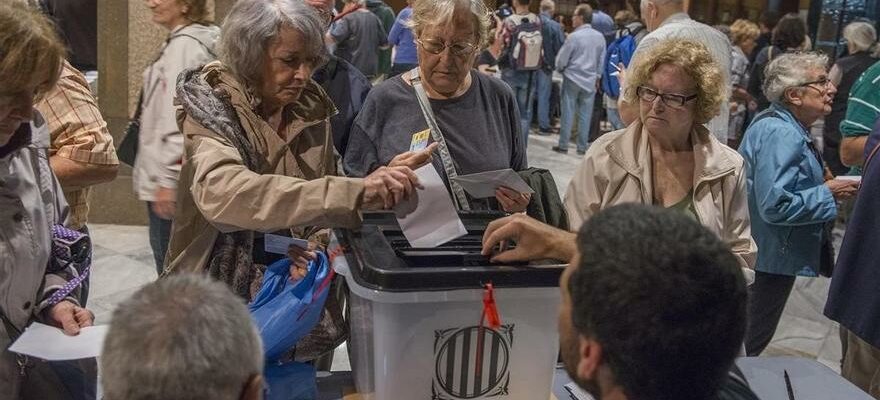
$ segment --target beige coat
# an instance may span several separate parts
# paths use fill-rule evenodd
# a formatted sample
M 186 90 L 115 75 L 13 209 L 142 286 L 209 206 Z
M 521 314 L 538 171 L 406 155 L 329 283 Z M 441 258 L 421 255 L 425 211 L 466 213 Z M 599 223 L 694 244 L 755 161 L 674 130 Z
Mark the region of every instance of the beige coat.
M 261 160 L 260 174 L 246 168 L 237 149 L 217 133 L 207 129 L 181 111 L 177 116 L 184 136 L 184 160 L 180 176 L 177 208 L 166 263 L 166 271 L 202 271 L 206 267 L 218 233 L 245 230 L 266 232 L 310 226 L 326 227 L 356 227 L 361 221 L 359 210 L 364 192 L 363 179 L 337 177 L 337 162 L 333 146 L 329 119 L 337 110 L 324 92 L 315 82 L 310 81 L 297 102 L 289 108 L 291 121 L 283 132 L 284 139 L 254 112 L 256 102 L 218 61 L 205 66 L 200 74 L 220 97 L 228 96 L 243 127 Z
M 572 229 L 578 229 L 582 223 L 601 210 L 618 204 L 629 203 L 653 204 L 653 188 L 650 152 L 647 138 L 642 133 L 642 123 L 636 122 L 627 128 L 604 135 L 591 146 L 569 185 L 564 201 Z M 704 126 L 700 125 L 692 132 L 695 165 L 693 199 L 695 211 L 701 223 L 728 243 L 744 268 L 753 268 L 757 252 L 757 248 L 751 236 L 745 177 L 743 170 L 743 160 L 737 152 L 722 144 L 709 133 Z

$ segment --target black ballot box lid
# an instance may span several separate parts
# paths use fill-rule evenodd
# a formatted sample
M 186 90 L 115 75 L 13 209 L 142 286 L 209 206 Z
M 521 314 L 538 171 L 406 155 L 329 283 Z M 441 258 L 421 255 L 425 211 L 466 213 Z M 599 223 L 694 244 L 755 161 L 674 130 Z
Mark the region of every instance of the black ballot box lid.
M 393 213 L 387 212 L 364 213 L 363 226 L 354 230 L 334 229 L 335 237 L 341 246 L 353 278 L 358 285 L 371 289 L 394 292 L 425 291 L 439 291 L 463 289 L 477 289 L 490 282 L 498 288 L 555 287 L 566 264 L 555 260 L 528 263 L 494 264 L 481 253 L 483 233 L 490 222 L 506 214 L 484 210 L 458 213 L 468 233 L 464 236 L 434 248 L 412 248 L 403 234 Z

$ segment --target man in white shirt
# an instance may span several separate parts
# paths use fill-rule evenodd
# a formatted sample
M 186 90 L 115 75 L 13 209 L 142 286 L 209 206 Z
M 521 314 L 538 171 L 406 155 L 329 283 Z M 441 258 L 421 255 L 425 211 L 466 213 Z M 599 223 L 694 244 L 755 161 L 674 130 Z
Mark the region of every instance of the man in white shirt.
M 646 53 L 649 48 L 664 40 L 672 38 L 682 38 L 697 41 L 706 45 L 715 59 L 719 64 L 729 88 L 729 74 L 731 62 L 731 46 L 729 40 L 724 34 L 710 26 L 697 22 L 690 18 L 684 10 L 683 0 L 641 0 L 641 14 L 649 32 L 639 43 L 633 56 L 632 62 L 638 62 L 638 58 Z M 729 113 L 729 104 L 726 99 L 721 105 L 718 114 L 707 124 L 707 128 L 723 143 L 727 144 L 727 137 Z M 637 119 L 638 113 L 638 105 L 626 103 L 620 95 L 619 110 L 622 121 L 627 125 Z M 624 78 L 623 71 L 620 75 L 621 87 L 624 91 L 629 89 Z

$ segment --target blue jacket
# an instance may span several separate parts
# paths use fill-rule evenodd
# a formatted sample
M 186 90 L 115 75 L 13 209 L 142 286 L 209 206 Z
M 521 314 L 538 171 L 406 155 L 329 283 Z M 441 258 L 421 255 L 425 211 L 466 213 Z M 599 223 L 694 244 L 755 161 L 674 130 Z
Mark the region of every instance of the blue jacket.
M 546 71 L 550 72 L 554 71 L 556 58 L 564 42 L 565 38 L 561 25 L 545 13 L 540 13 L 539 18 L 541 19 L 542 29 L 543 67 Z
M 756 270 L 768 273 L 787 275 L 817 276 L 824 223 L 835 219 L 837 212 L 836 203 L 829 188 L 824 183 L 824 169 L 808 145 L 812 140 L 810 135 L 786 108 L 775 103 L 759 114 L 748 128 L 739 150 L 745 161 L 749 206 L 753 236 L 758 247 Z

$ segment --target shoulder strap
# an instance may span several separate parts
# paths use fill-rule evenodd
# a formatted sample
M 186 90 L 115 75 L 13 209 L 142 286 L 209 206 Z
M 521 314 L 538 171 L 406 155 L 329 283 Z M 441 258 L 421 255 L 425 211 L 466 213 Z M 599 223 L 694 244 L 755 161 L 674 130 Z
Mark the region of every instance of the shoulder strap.
M 453 199 L 458 209 L 468 211 L 470 207 L 464 190 L 454 178 L 458 176 L 453 159 L 449 151 L 448 147 L 433 113 L 425 90 L 421 83 L 419 72 L 419 66 L 410 71 L 412 85 L 415 90 L 419 104 L 432 135 L 433 140 L 438 143 L 438 150 L 451 188 L 453 193 Z

